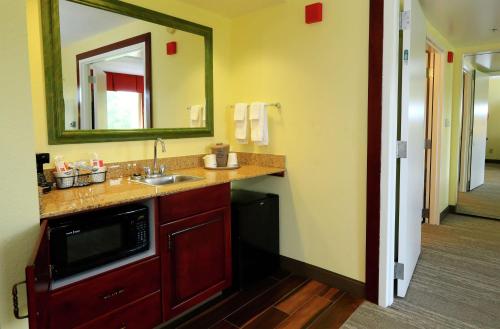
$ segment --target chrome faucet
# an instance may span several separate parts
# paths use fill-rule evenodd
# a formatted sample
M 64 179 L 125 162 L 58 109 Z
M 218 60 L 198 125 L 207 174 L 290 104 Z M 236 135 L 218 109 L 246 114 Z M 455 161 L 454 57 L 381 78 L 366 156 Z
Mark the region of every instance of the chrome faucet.
M 162 165 L 159 170 L 158 168 L 157 161 L 158 161 L 157 156 L 157 144 L 160 143 L 162 147 L 162 152 L 166 152 L 166 147 L 165 143 L 161 138 L 157 138 L 155 141 L 154 148 L 154 161 L 153 174 L 158 174 L 163 175 L 165 171 L 165 166 Z

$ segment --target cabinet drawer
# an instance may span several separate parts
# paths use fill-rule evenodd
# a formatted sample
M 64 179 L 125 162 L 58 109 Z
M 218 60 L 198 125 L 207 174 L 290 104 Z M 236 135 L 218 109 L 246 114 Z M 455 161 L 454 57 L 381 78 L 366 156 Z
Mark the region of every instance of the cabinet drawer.
M 123 307 L 115 311 L 105 315 L 88 323 L 78 327 L 78 329 L 100 329 L 104 328 L 113 329 L 120 329 L 124 328 L 129 329 L 150 329 L 158 325 L 162 322 L 161 313 L 161 293 L 159 291 L 155 293 Z
M 183 218 L 230 205 L 230 183 L 207 187 L 160 197 L 159 204 L 160 223 L 171 222 Z
M 158 257 L 98 277 L 89 279 L 83 282 L 67 288 L 63 288 L 53 293 L 50 298 L 50 304 L 51 314 L 50 318 L 51 328 L 72 328 L 89 321 L 152 293 L 160 290 L 160 263 Z

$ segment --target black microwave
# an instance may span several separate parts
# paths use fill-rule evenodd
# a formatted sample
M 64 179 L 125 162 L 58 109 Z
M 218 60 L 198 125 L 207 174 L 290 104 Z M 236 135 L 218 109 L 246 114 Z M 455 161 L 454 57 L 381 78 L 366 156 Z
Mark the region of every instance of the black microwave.
M 49 233 L 50 245 L 50 257 L 52 268 L 52 275 L 54 279 L 59 279 L 85 271 L 117 260 L 125 258 L 149 249 L 149 212 L 147 207 L 140 205 L 128 205 L 107 210 L 72 216 L 56 222 L 50 225 Z

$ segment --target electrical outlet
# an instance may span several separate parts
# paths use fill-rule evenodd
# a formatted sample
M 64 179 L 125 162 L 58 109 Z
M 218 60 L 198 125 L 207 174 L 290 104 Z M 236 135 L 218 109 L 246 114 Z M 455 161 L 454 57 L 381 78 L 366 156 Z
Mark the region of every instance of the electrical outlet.
M 491 148 L 489 150 L 489 154 L 493 154 L 494 150 L 495 149 Z

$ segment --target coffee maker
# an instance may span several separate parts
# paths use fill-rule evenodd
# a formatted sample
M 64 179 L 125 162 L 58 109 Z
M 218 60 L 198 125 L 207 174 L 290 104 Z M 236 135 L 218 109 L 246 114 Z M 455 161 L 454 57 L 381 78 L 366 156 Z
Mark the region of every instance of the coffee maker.
M 43 193 L 48 193 L 51 189 L 51 184 L 47 182 L 44 172 L 43 165 L 46 163 L 50 163 L 50 157 L 49 153 L 37 153 L 36 155 L 37 177 L 38 184 L 42 189 Z

